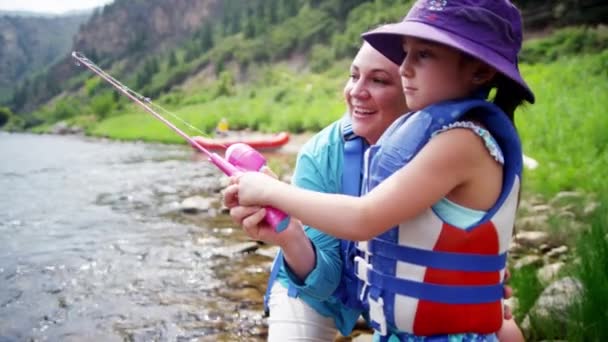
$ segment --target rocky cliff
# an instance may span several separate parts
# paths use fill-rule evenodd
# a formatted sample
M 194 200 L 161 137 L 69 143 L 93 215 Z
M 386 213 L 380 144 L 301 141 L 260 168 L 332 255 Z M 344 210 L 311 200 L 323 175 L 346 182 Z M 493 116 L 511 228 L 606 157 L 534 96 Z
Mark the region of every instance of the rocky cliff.
M 207 20 L 221 11 L 221 1 L 217 0 L 118 0 L 93 13 L 90 18 L 75 35 L 71 47 L 57 63 L 53 64 L 43 78 L 35 79 L 27 87 L 23 87 L 19 92 L 27 92 L 27 100 L 21 103 L 14 101 L 15 110 L 27 112 L 38 107 L 66 88 L 66 81 L 83 70 L 74 66 L 70 54 L 71 50 L 83 51 L 88 57 L 104 67 L 120 61 L 125 68 L 134 67 L 147 56 L 167 50 L 180 44 L 182 40 L 188 38 L 202 26 Z
M 89 15 L 82 15 L 55 17 L 37 17 L 31 16 L 27 17 L 14 15 L 0 15 L 0 102 L 5 98 L 10 96 L 15 85 L 33 73 L 50 65 L 65 55 L 72 45 L 72 37 L 77 31 L 80 25 L 88 19 Z

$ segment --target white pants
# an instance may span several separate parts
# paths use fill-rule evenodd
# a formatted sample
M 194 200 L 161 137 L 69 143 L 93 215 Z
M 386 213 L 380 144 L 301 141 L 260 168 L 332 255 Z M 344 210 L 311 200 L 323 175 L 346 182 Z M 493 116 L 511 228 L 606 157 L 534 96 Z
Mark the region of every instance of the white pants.
M 334 341 L 337 331 L 333 318 L 325 317 L 321 315 L 299 298 L 288 297 L 288 290 L 277 281 L 275 281 L 272 287 L 268 303 L 269 307 L 268 327 L 269 325 L 268 338 L 268 342 L 299 341 L 316 341 L 323 342 Z

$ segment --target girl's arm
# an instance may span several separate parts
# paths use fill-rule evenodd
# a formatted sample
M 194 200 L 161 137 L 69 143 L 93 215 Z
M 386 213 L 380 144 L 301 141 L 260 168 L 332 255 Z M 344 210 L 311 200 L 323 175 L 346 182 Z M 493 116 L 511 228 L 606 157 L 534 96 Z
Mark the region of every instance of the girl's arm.
M 367 240 L 384 232 L 403 221 L 413 218 L 432 206 L 456 188 L 465 184 L 478 170 L 482 158 L 487 156 L 482 141 L 472 132 L 465 129 L 453 129 L 442 133 L 430 140 L 427 144 L 410 163 L 396 172 L 363 197 L 358 198 L 344 195 L 325 194 L 299 189 L 261 174 L 248 173 L 239 178 L 239 200 L 242 205 L 269 205 L 280 209 L 299 219 L 304 223 L 339 238 L 362 241 Z

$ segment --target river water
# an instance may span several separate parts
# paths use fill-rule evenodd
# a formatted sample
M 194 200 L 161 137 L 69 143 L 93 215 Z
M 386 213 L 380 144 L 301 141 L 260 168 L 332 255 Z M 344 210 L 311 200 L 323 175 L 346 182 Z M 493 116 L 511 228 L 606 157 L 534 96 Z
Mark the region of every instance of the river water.
M 266 333 L 261 304 L 270 258 L 257 253 L 233 252 L 248 239 L 219 208 L 219 172 L 185 146 L 116 142 L 73 136 L 55 136 L 0 133 L 0 341 L 262 341 Z M 192 195 L 201 195 L 214 201 L 209 211 L 195 215 L 183 213 L 179 208 L 182 200 Z

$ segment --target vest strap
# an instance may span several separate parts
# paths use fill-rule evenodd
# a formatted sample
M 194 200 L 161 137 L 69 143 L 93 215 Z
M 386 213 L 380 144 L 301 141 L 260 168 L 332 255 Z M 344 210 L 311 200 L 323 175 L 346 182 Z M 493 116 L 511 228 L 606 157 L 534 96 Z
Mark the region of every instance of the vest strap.
M 342 177 L 342 194 L 353 196 L 360 196 L 363 156 L 365 148 L 365 144 L 364 140 L 356 135 L 355 134 L 352 129 L 352 124 L 349 117 L 345 116 L 341 122 L 341 131 L 344 142 L 344 159 Z
M 414 264 L 438 269 L 477 272 L 490 272 L 501 271 L 505 267 L 508 254 L 504 253 L 497 255 L 489 255 L 466 253 L 451 252 L 426 250 L 409 246 L 399 245 L 378 239 L 374 239 L 368 243 L 368 247 L 371 254 Z
M 474 304 L 489 303 L 499 301 L 503 296 L 503 285 L 500 283 L 493 285 L 444 285 L 425 283 L 404 279 L 394 277 L 382 274 L 372 269 L 368 269 L 367 278 L 372 286 L 395 293 L 419 299 L 448 304 Z

